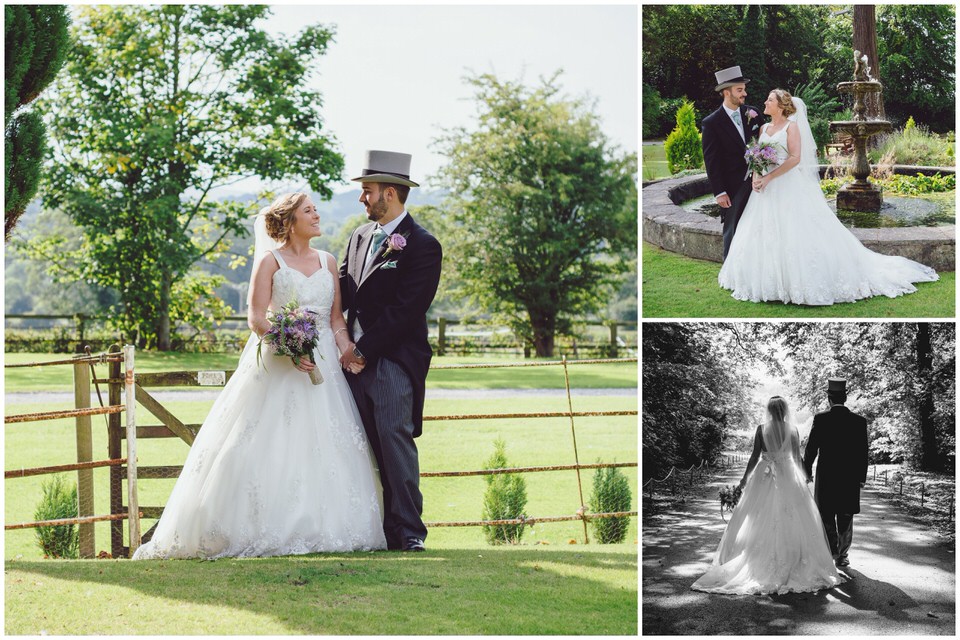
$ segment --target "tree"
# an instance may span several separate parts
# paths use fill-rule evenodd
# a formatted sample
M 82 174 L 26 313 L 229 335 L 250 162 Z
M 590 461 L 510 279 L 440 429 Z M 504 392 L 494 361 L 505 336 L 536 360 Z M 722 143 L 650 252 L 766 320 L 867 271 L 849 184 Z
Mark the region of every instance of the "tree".
M 855 4 L 853 8 L 853 49 L 868 57 L 868 64 L 871 68 L 870 77 L 881 80 L 880 67 L 880 61 L 877 55 L 877 38 L 875 6 Z M 864 100 L 868 119 L 885 119 L 885 114 L 882 96 L 880 92 L 868 94 Z
M 792 388 L 801 401 L 812 410 L 826 409 L 825 381 L 828 376 L 846 377 L 851 396 L 856 398 L 857 409 L 871 424 L 871 455 L 884 457 L 929 471 L 941 471 L 952 467 L 954 459 L 955 373 L 955 326 L 951 323 L 845 323 L 829 325 L 780 325 L 785 347 L 794 363 Z
M 889 119 L 902 123 L 912 115 L 916 121 L 940 132 L 955 130 L 955 62 L 953 53 L 956 49 L 955 6 L 951 4 L 935 5 L 882 5 L 878 10 L 877 20 L 878 54 L 883 64 L 885 106 Z
M 759 87 L 759 93 L 772 88 L 766 74 L 766 41 L 764 23 L 763 7 L 756 4 L 750 4 L 743 8 L 743 17 L 740 24 L 737 36 L 737 57 L 745 77 L 751 80 L 752 87 Z
M 13 229 L 38 190 L 43 157 L 46 150 L 46 131 L 40 113 L 28 107 L 51 82 L 63 65 L 69 41 L 67 8 L 62 5 L 6 5 L 5 10 L 5 190 L 5 240 L 9 240 Z
M 62 253 L 63 237 L 35 243 L 34 252 L 48 260 L 62 280 L 80 279 L 118 291 L 117 323 L 132 342 L 167 350 L 171 343 L 171 328 L 186 312 L 195 313 L 203 304 L 224 311 L 212 292 L 219 279 L 191 271 L 199 261 L 214 260 L 226 249 L 228 235 L 247 236 L 250 216 L 259 206 L 211 198 L 216 187 L 251 175 L 270 180 L 305 178 L 319 197 L 330 198 L 328 183 L 338 180 L 344 164 L 320 118 L 321 95 L 305 86 L 317 57 L 324 53 L 333 33 L 322 26 L 307 26 L 295 37 L 274 39 L 255 25 L 270 9 L 257 5 L 165 5 L 158 7 L 120 5 L 78 8 L 74 48 L 53 97 L 44 101 L 56 147 L 44 203 L 67 211 L 83 230 L 84 242 L 78 251 Z
M 436 141 L 449 161 L 439 174 L 451 194 L 448 206 L 456 226 L 457 240 L 447 254 L 455 256 L 463 293 L 497 316 L 535 346 L 537 356 L 553 356 L 555 335 L 569 330 L 570 320 L 600 309 L 619 275 L 626 269 L 623 252 L 636 244 L 637 196 L 636 185 L 637 155 L 620 153 L 610 145 L 585 101 L 560 98 L 556 74 L 533 89 L 482 74 L 467 79 L 475 87 L 480 112 L 476 130 L 450 129 Z

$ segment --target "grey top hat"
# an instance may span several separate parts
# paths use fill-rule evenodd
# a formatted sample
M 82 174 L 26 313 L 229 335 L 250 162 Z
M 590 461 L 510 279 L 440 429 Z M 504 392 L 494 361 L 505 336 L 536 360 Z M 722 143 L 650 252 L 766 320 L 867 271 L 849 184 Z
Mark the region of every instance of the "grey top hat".
M 829 378 L 828 383 L 827 392 L 839 392 L 846 393 L 846 380 L 842 378 Z
M 361 176 L 352 179 L 351 181 L 399 184 L 418 188 L 419 184 L 410 180 L 410 165 L 412 156 L 409 154 L 378 150 L 367 150 L 365 159 L 363 172 Z
M 719 92 L 728 87 L 738 84 L 746 84 L 751 80 L 743 78 L 740 66 L 733 66 L 714 73 L 718 84 L 715 88 L 715 91 Z

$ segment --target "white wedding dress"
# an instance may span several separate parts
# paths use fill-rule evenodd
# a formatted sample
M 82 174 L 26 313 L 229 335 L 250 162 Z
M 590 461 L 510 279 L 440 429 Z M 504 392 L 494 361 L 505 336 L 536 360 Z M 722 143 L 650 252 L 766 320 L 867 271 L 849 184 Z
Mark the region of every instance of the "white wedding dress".
M 271 308 L 276 309 L 294 300 L 319 314 L 320 340 L 314 356 L 325 382 L 313 386 L 307 374 L 296 369 L 289 358 L 276 357 L 264 349 L 263 364 L 257 364 L 257 336 L 248 341 L 235 372 L 218 397 L 193 444 L 152 539 L 137 550 L 133 559 L 244 557 L 386 549 L 382 525 L 381 486 L 361 420 L 339 362 L 339 355 L 330 326 L 335 276 L 326 266 L 325 254 L 321 254 L 321 269 L 310 276 L 286 266 L 277 252 L 273 252 L 282 267 L 274 274 Z
M 935 281 L 939 277 L 933 269 L 900 256 L 888 256 L 868 250 L 839 220 L 828 204 L 816 180 L 811 178 L 817 169 L 803 171 L 799 165 L 769 182 L 763 191 L 751 193 L 719 275 L 719 286 L 732 291 L 735 299 L 755 302 L 772 301 L 806 305 L 828 305 L 881 295 L 895 297 L 916 291 L 915 282 Z M 781 164 L 787 156 L 787 131 L 789 127 L 800 127 L 803 141 L 804 126 L 809 131 L 805 106 L 794 116 L 801 116 L 771 136 L 767 134 L 768 124 L 760 134 L 759 141 L 779 144 L 778 159 Z
M 835 566 L 821 518 L 802 469 L 797 459 L 798 441 L 795 445 L 789 437 L 784 437 L 782 443 L 768 436 L 762 441 L 778 445 L 771 451 L 763 450 L 760 459 L 746 482 L 741 498 L 731 517 L 709 569 L 691 588 L 701 591 L 728 594 L 757 594 L 799 592 L 809 592 L 838 585 L 843 581 Z

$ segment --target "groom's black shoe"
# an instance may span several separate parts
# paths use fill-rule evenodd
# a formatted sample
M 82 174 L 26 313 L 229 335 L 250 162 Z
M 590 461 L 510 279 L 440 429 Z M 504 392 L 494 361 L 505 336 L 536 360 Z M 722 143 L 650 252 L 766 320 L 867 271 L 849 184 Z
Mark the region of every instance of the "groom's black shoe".
M 414 537 L 410 537 L 405 540 L 403 547 L 403 551 L 411 551 L 420 552 L 425 551 L 424 541 L 422 539 Z
M 850 565 L 850 562 L 848 558 L 844 556 L 836 559 L 836 566 L 839 567 L 846 567 Z

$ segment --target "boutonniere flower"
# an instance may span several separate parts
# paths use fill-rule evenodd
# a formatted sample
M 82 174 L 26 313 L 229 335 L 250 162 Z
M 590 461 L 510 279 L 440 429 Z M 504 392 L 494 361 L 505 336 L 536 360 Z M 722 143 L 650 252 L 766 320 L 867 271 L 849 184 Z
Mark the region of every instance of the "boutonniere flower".
M 397 233 L 394 233 L 387 238 L 386 243 L 386 249 L 383 254 L 384 258 L 394 252 L 401 252 L 406 246 L 406 235 L 402 235 Z
M 748 121 L 752 121 L 754 119 L 758 116 L 758 114 L 755 110 L 751 109 L 747 110 L 747 115 Z

